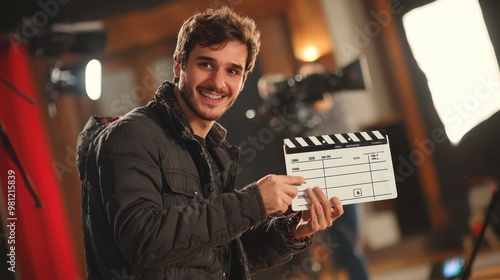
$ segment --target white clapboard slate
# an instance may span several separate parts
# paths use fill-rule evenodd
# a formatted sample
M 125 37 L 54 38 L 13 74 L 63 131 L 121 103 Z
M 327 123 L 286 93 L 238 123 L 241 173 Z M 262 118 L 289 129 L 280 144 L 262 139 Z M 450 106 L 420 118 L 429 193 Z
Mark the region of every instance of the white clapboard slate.
M 397 193 L 394 172 L 391 156 L 388 137 L 385 131 L 377 130 L 376 131 L 358 132 L 327 135 L 289 138 L 284 140 L 284 151 L 287 174 L 303 176 L 306 182 L 298 187 L 299 193 L 293 201 L 291 208 L 295 211 L 308 209 L 309 200 L 304 189 L 319 186 L 328 198 L 336 196 L 342 201 L 343 205 L 397 198 Z

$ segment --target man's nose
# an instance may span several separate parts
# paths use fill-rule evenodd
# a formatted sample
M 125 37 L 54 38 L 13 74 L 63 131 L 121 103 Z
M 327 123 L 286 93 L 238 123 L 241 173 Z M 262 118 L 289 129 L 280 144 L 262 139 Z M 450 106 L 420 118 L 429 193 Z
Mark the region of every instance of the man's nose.
M 218 69 L 214 71 L 213 70 L 211 77 L 211 83 L 214 88 L 215 91 L 220 91 L 224 88 L 225 84 L 225 74 L 223 70 L 222 69 Z

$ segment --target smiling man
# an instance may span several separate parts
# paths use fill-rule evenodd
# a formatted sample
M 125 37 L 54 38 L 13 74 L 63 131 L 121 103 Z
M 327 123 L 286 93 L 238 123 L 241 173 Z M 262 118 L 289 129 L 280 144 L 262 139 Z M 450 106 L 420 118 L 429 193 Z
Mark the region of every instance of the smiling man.
M 312 186 L 306 191 L 310 198 L 310 210 L 284 216 L 297 192 L 294 185 L 304 183 L 302 176 L 268 175 L 240 189 L 235 186 L 240 148 L 230 145 L 225 139 L 226 131 L 216 122 L 234 103 L 242 89 L 248 73 L 253 69 L 260 43 L 260 35 L 251 19 L 239 15 L 228 8 L 207 9 L 186 20 L 180 30 L 174 58 L 174 83 L 166 81 L 158 89 L 153 100 L 145 106 L 136 108 L 120 119 L 92 117 L 79 135 L 77 154 L 78 169 L 83 183 L 82 196 L 82 214 L 88 279 L 249 279 L 254 272 L 282 264 L 309 245 L 313 234 L 332 225 L 333 221 L 343 213 L 342 204 L 335 198 L 329 201 L 320 189 Z
M 217 45 L 205 47 L 198 45 L 191 50 L 190 57 L 183 67 L 177 59 L 174 63 L 174 73 L 175 77 L 179 77 L 178 87 L 174 91 L 178 100 L 182 99 L 180 102 L 181 108 L 196 134 L 204 137 L 212 126 L 212 122 L 220 118 L 234 103 L 239 93 L 243 87 L 244 79 L 247 73 L 245 70 L 246 60 L 248 53 L 246 45 L 238 40 L 234 39 L 230 41 L 221 43 Z

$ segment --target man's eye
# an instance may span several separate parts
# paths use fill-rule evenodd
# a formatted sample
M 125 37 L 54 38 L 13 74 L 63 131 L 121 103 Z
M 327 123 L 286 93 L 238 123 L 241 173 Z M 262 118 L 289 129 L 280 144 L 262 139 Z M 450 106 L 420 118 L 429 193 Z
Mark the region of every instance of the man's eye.
M 235 75 L 239 75 L 239 71 L 235 69 L 230 69 L 229 68 L 228 73 Z
M 204 63 L 200 63 L 200 66 L 206 68 L 212 68 L 212 65 L 211 64 L 207 62 L 202 62 Z

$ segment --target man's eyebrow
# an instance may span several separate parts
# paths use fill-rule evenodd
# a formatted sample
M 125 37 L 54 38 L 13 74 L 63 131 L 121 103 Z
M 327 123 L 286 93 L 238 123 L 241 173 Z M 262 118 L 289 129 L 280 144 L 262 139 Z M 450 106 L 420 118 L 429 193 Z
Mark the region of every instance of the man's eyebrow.
M 204 56 L 199 56 L 195 58 L 195 60 L 206 61 L 212 62 L 216 62 L 216 59 L 212 58 L 214 57 Z M 235 68 L 242 71 L 244 69 L 242 65 L 235 63 L 230 63 L 231 67 Z
M 243 69 L 244 69 L 242 65 L 234 63 L 229 63 L 233 66 L 232 67 L 241 71 L 243 71 Z
M 195 60 L 199 60 L 208 61 L 215 62 L 216 60 L 214 58 L 206 56 L 199 56 L 195 58 L 197 59 Z

